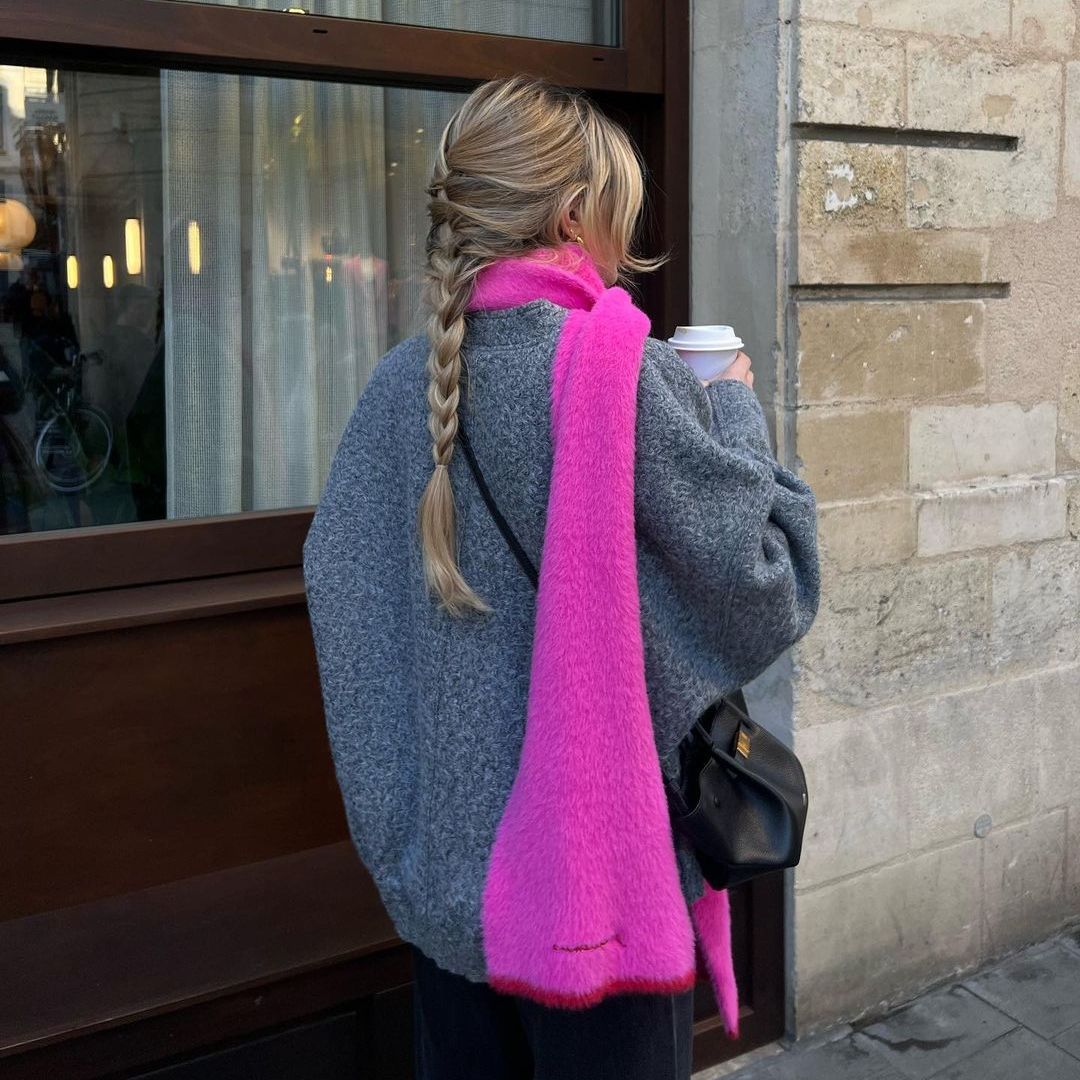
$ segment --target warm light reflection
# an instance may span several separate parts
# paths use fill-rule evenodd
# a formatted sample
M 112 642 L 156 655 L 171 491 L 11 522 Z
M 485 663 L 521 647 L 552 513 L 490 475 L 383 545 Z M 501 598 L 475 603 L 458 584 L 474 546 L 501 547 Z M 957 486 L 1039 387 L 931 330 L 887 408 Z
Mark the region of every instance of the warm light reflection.
M 102 262 L 102 275 L 104 287 L 107 289 L 113 288 L 115 283 L 115 269 L 113 257 L 110 255 L 104 255 Z
M 25 205 L 17 200 L 0 195 L 0 248 L 5 252 L 18 252 L 29 246 L 35 238 L 37 227 L 36 219 Z
M 142 233 L 140 219 L 132 217 L 125 220 L 125 265 L 129 275 L 139 275 L 142 270 Z
M 202 265 L 201 248 L 201 232 L 197 221 L 191 220 L 188 224 L 187 234 L 188 250 L 188 261 L 190 272 L 194 275 L 200 274 Z
M 331 266 L 327 265 L 325 269 L 324 277 L 327 284 L 332 284 L 333 278 L 333 270 Z
M 77 257 L 73 254 L 67 256 L 66 263 L 66 274 L 67 286 L 70 290 L 74 290 L 78 288 L 79 280 L 79 270 Z

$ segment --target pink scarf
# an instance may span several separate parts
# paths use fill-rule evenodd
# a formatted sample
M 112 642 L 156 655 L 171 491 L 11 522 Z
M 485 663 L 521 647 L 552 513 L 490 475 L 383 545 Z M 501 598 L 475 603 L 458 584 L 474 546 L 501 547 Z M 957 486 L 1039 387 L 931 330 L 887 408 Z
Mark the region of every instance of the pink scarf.
M 554 357 L 551 409 L 553 465 L 539 583 L 526 727 L 519 768 L 493 843 L 483 898 L 483 937 L 489 982 L 499 990 L 567 1009 L 592 1006 L 611 994 L 630 992 L 674 993 L 689 989 L 696 980 L 694 924 L 729 1036 L 738 1035 L 738 999 L 732 964 L 728 891 L 709 888 L 692 906 L 693 920 L 681 891 L 671 825 L 647 699 L 638 588 L 634 512 L 634 472 L 637 383 L 649 321 L 621 287 L 606 288 L 590 258 L 575 244 L 497 262 L 479 272 L 469 309 L 506 309 L 541 297 L 568 309 Z

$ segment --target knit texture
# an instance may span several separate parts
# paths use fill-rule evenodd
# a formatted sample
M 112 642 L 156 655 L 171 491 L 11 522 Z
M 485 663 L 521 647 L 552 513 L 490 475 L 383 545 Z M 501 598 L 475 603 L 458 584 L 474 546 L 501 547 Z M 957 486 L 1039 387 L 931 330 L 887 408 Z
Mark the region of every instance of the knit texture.
M 494 609 L 487 615 L 454 620 L 425 595 L 415 509 L 432 468 L 425 399 L 427 342 L 419 335 L 403 342 L 380 361 L 346 428 L 304 549 L 305 575 L 331 745 L 351 835 L 399 933 L 444 968 L 479 982 L 486 979 L 480 903 L 489 857 L 516 773 L 523 745 L 536 597 L 486 511 L 459 454 L 450 465 L 459 516 L 460 565 L 466 578 Z M 634 497 L 640 613 L 652 727 L 662 768 L 675 769 L 675 748 L 706 704 L 755 677 L 810 627 L 818 597 L 815 505 L 809 487 L 773 459 L 760 404 L 744 384 L 723 380 L 705 390 L 668 345 L 647 338 L 637 388 Z M 540 561 L 551 472 L 550 397 L 553 355 L 566 310 L 547 299 L 469 316 L 464 349 L 467 371 L 464 408 L 472 442 L 500 506 L 535 563 Z M 703 894 L 692 852 L 678 842 L 680 885 L 688 902 Z

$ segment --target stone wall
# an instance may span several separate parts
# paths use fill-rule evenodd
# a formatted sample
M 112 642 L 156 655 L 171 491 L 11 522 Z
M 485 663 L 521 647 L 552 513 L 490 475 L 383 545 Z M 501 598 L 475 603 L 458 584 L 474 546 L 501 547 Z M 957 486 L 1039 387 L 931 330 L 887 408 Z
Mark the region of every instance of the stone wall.
M 824 596 L 817 624 L 788 662 L 789 725 L 809 776 L 811 804 L 804 859 L 794 876 L 791 970 L 793 1028 L 799 1035 L 873 1011 L 1080 917 L 1080 36 L 1072 0 L 802 0 L 797 9 L 770 4 L 776 44 L 760 34 L 762 66 L 776 72 L 778 190 L 759 194 L 775 206 L 781 271 L 775 295 L 777 371 L 766 383 L 782 456 L 799 467 L 820 497 Z M 703 271 L 724 254 L 695 252 L 695 312 L 708 307 Z M 749 12 L 757 5 L 698 0 L 694 29 L 717 7 Z M 707 123 L 696 89 L 694 139 Z

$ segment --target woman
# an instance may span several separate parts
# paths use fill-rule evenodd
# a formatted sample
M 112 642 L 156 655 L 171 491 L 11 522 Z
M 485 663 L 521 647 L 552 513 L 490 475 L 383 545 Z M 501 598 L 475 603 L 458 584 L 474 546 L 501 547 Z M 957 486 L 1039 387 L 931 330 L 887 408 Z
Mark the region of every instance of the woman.
M 647 336 L 647 322 L 615 282 L 659 265 L 630 251 L 644 196 L 641 168 L 626 134 L 579 95 L 519 77 L 484 84 L 471 94 L 444 131 L 429 191 L 428 334 L 403 341 L 380 361 L 346 429 L 305 546 L 305 573 L 331 743 L 351 834 L 399 934 L 414 949 L 416 1062 L 419 1080 L 684 1079 L 690 1075 L 693 970 L 686 904 L 703 902 L 707 891 L 691 852 L 657 816 L 661 772 L 675 768 L 677 746 L 705 705 L 753 678 L 809 628 L 818 597 L 815 507 L 810 488 L 774 461 L 747 356 L 704 386 L 667 344 Z M 515 555 L 496 523 L 461 447 L 462 427 L 493 498 L 522 550 Z M 633 741 L 643 702 L 648 750 Z M 593 919 L 615 919 L 611 933 L 597 940 Z M 683 913 L 662 906 L 671 881 Z M 634 769 L 635 784 L 599 798 Z M 539 563 L 539 597 L 526 570 Z

